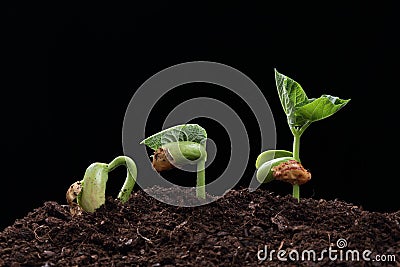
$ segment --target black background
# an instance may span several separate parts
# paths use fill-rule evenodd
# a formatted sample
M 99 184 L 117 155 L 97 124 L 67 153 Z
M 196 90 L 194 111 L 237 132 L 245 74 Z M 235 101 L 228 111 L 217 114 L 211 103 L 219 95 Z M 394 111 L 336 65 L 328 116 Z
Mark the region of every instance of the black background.
M 199 2 L 195 5 L 161 2 L 133 6 L 96 4 L 90 5 L 16 5 L 8 7 L 2 35 L 2 61 L 6 70 L 3 74 L 1 95 L 2 109 L 2 180 L 0 199 L 1 229 L 49 199 L 64 203 L 65 191 L 71 183 L 82 178 L 84 171 L 89 164 L 96 161 L 107 162 L 122 152 L 121 130 L 125 110 L 136 89 L 148 78 L 164 68 L 180 63 L 199 60 L 219 62 L 236 68 L 251 78 L 262 90 L 269 103 L 275 118 L 278 148 L 291 150 L 292 140 L 275 88 L 273 67 L 299 82 L 310 97 L 317 97 L 324 93 L 352 99 L 348 105 L 332 117 L 311 125 L 302 138 L 301 155 L 304 165 L 313 172 L 313 180 L 302 188 L 302 196 L 331 199 L 338 198 L 374 211 L 394 211 L 400 208 L 396 186 L 398 180 L 396 151 L 398 136 L 396 128 L 398 103 L 398 64 L 395 58 L 397 47 L 395 40 L 395 8 L 390 6 L 330 5 L 325 3 L 320 6 L 279 6 L 237 3 L 221 4 Z M 211 85 L 195 84 L 179 87 L 161 99 L 153 111 L 146 132 L 150 134 L 160 130 L 164 118 L 174 106 L 191 97 L 206 96 L 217 98 L 232 106 L 246 122 L 252 146 L 249 165 L 239 186 L 246 186 L 254 172 L 254 161 L 259 153 L 257 149 L 260 138 L 256 122 L 247 106 L 226 90 L 218 91 Z M 228 136 L 218 123 L 205 119 L 198 119 L 218 145 L 217 159 L 207 171 L 207 177 L 217 177 L 226 166 L 229 144 Z M 116 176 L 124 176 L 124 170 L 112 174 L 108 194 L 115 195 L 121 182 Z M 291 193 L 291 186 L 274 183 L 266 187 L 280 194 Z M 165 175 L 180 184 L 187 174 L 173 171 Z M 201 87 L 200 93 L 192 90 Z

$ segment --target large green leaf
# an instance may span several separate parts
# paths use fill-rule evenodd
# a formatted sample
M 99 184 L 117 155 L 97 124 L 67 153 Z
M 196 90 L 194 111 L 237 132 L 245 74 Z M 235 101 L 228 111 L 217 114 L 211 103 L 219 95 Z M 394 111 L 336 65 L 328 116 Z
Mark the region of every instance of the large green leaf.
M 154 150 L 158 149 L 160 147 L 165 144 L 174 142 L 183 141 L 189 141 L 198 143 L 203 145 L 206 140 L 207 136 L 205 129 L 200 126 L 196 124 L 185 124 L 176 126 L 166 129 L 147 138 L 139 144 L 144 144 Z
M 343 100 L 337 97 L 332 96 L 328 95 L 323 95 L 319 98 L 311 101 L 307 104 L 303 105 L 296 109 L 296 115 L 300 120 L 300 118 L 305 121 L 312 121 L 312 122 L 316 121 L 321 120 L 334 114 L 344 106 L 351 100 Z
M 275 79 L 279 97 L 283 108 L 288 118 L 289 123 L 292 125 L 298 124 L 296 122 L 296 116 L 295 114 L 296 108 L 308 103 L 308 98 L 306 94 L 299 83 L 288 77 L 280 73 L 275 69 Z
M 302 103 L 302 105 L 296 107 L 295 112 L 294 119 L 292 120 L 290 125 L 293 126 L 301 127 L 302 126 L 308 122 L 309 121 L 296 111 L 303 106 L 312 102 L 316 99 L 314 98 L 311 99 L 308 99 L 308 100 Z

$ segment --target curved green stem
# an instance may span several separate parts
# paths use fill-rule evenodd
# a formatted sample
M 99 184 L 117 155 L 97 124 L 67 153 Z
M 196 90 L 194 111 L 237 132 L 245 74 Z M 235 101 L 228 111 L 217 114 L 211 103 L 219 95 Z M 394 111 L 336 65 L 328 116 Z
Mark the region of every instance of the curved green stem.
M 147 138 L 140 143 L 154 149 L 154 154 L 152 162 L 153 168 L 158 172 L 189 164 L 197 164 L 197 171 L 196 194 L 199 199 L 206 199 L 205 186 L 205 172 L 206 150 L 206 144 L 207 134 L 204 128 L 196 124 L 182 124 L 166 129 Z
M 310 125 L 312 122 L 310 121 L 308 121 L 299 129 L 298 134 L 301 136 L 304 132 Z
M 196 194 L 197 198 L 202 199 L 206 199 L 205 180 L 205 159 L 200 159 L 197 164 L 197 173 L 196 190 Z
M 133 160 L 125 156 L 119 156 L 113 160 L 110 164 L 100 163 L 93 163 L 87 168 L 82 182 L 82 187 L 81 191 L 77 197 L 77 202 L 82 209 L 89 212 L 94 212 L 98 208 L 105 203 L 105 196 L 106 184 L 108 180 L 108 173 L 117 167 L 123 165 L 127 167 L 127 176 L 123 185 L 123 186 L 118 195 L 118 199 L 122 202 L 126 202 L 128 200 L 135 183 L 137 172 L 136 165 Z
M 181 141 L 179 142 L 174 142 L 163 145 L 163 148 L 168 150 L 168 155 L 170 156 L 173 163 L 182 166 L 188 164 L 197 164 L 196 195 L 198 199 L 206 199 L 205 180 L 205 163 L 207 158 L 207 154 L 205 145 L 193 142 L 187 141 Z
M 122 165 L 126 166 L 127 170 L 127 175 L 124 183 L 117 197 L 122 203 L 126 202 L 129 198 L 135 184 L 137 175 L 137 168 L 135 163 L 131 158 L 124 156 L 120 156 L 116 158 L 112 161 L 112 162 L 108 164 L 108 170 L 109 172 Z

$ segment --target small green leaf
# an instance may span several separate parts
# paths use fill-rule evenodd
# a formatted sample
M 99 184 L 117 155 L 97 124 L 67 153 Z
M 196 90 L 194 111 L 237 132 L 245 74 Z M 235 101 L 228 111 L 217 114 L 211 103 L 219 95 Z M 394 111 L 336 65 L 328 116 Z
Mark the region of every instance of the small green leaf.
M 166 129 L 147 138 L 139 144 L 144 144 L 154 150 L 156 150 L 163 145 L 169 143 L 181 141 L 189 141 L 201 144 L 203 145 L 206 140 L 207 136 L 205 129 L 200 126 L 196 124 L 185 124 L 176 126 Z
M 87 169 L 84 175 L 82 186 L 82 190 L 77 197 L 77 202 L 82 209 L 89 212 L 94 212 L 98 208 L 105 203 L 105 196 L 106 184 L 108 180 L 108 165 L 104 163 L 92 163 Z
M 256 166 L 257 170 L 261 165 L 270 160 L 283 157 L 293 157 L 293 153 L 289 151 L 283 150 L 269 150 L 262 152 L 257 158 L 256 162 Z
M 274 177 L 272 168 L 279 165 L 280 164 L 289 160 L 294 160 L 294 158 L 292 157 L 279 157 L 263 163 L 259 168 L 256 174 L 257 180 L 261 183 L 266 183 L 270 182 L 275 179 Z
M 276 85 L 278 90 L 278 94 L 283 108 L 288 118 L 288 120 L 291 125 L 296 124 L 296 118 L 295 114 L 296 108 L 308 103 L 308 98 L 306 94 L 299 83 L 288 77 L 279 73 L 275 68 L 275 75 Z
M 312 100 L 307 104 L 300 107 L 296 109 L 296 115 L 303 120 L 308 121 L 312 121 L 312 122 L 316 121 L 321 120 L 332 115 L 346 105 L 351 99 L 343 100 L 337 97 L 332 96 L 328 95 L 322 95 L 320 98 Z

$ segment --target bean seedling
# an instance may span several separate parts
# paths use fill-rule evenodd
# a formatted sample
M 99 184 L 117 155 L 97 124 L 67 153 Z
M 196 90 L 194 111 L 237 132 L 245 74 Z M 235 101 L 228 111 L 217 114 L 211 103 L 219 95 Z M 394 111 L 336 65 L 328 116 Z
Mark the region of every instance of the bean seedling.
M 302 88 L 299 83 L 275 70 L 275 79 L 279 97 L 284 111 L 287 117 L 287 121 L 294 138 L 293 147 L 292 152 L 284 150 L 271 150 L 261 153 L 258 157 L 256 163 L 258 181 L 262 183 L 266 183 L 275 179 L 291 183 L 293 186 L 293 197 L 300 200 L 300 192 L 299 185 L 303 184 L 311 179 L 311 173 L 306 170 L 301 164 L 299 155 L 300 143 L 300 138 L 304 132 L 312 122 L 318 121 L 326 118 L 334 114 L 348 103 L 351 99 L 345 100 L 329 95 L 323 95 L 318 98 L 308 98 L 305 92 Z
M 108 173 L 110 172 L 119 166 L 124 165 L 127 169 L 127 175 L 124 183 L 117 197 L 122 203 L 126 202 L 129 198 L 135 184 L 137 175 L 137 170 L 135 162 L 130 158 L 126 156 L 119 156 L 108 164 L 102 163 L 92 163 L 86 170 L 83 180 L 76 182 L 70 186 L 66 194 L 67 201 L 69 204 L 72 215 L 79 214 L 84 210 L 88 212 L 93 212 L 98 208 L 105 203 L 105 196 L 106 184 L 108 180 Z M 73 202 L 77 198 L 77 203 Z
M 159 172 L 182 166 L 189 164 L 197 164 L 196 195 L 198 199 L 206 199 L 205 182 L 205 163 L 207 158 L 206 145 L 207 134 L 204 128 L 196 124 L 185 124 L 172 127 L 164 130 L 147 138 L 140 143 L 144 144 L 155 151 L 152 157 L 152 164 L 154 169 Z

